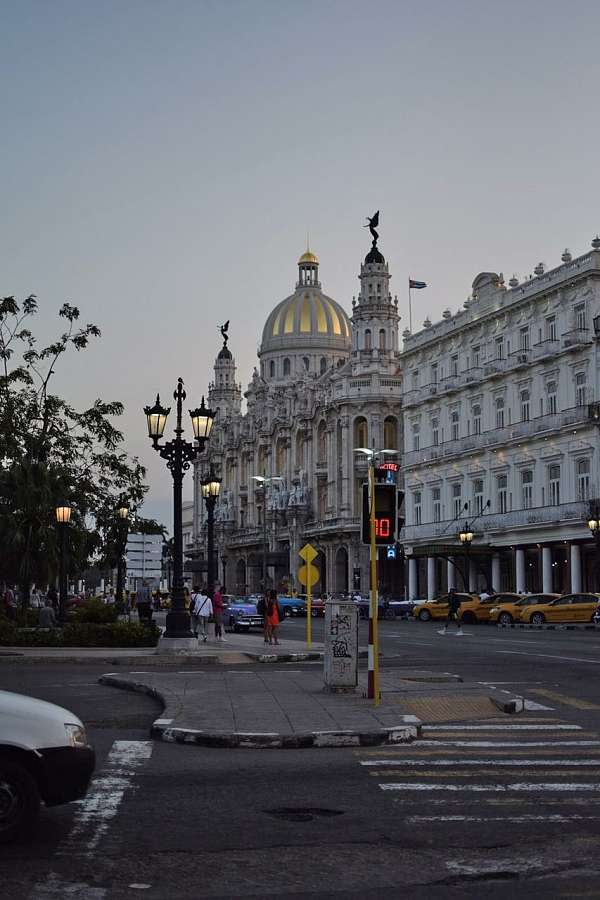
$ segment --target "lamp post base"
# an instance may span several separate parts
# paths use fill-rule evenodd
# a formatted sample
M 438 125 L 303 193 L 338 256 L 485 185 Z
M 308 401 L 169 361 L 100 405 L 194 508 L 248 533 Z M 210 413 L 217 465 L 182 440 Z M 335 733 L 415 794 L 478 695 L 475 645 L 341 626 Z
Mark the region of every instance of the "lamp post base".
M 155 653 L 161 655 L 187 655 L 198 650 L 198 641 L 195 637 L 187 638 L 170 638 L 163 635 L 159 640 Z
M 174 609 L 167 613 L 166 620 L 166 627 L 165 636 L 169 638 L 193 638 L 191 627 L 191 621 L 189 613 L 184 609 Z

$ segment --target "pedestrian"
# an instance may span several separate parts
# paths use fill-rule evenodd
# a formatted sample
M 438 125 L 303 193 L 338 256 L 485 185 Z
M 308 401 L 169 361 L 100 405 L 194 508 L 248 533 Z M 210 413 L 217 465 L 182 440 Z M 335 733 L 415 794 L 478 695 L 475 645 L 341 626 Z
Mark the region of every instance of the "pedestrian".
M 8 619 L 12 621 L 16 621 L 17 615 L 17 604 L 14 591 L 9 584 L 5 584 L 4 589 L 3 601 L 5 614 Z
M 105 605 L 109 606 L 115 604 L 115 595 L 111 587 L 109 590 L 104 600 Z
M 448 613 L 446 622 L 443 629 L 437 632 L 440 634 L 446 634 L 448 626 L 453 621 L 457 628 L 456 633 L 458 637 L 463 635 L 459 614 L 461 599 L 453 587 L 449 592 L 448 597 Z
M 212 598 L 209 591 L 209 597 L 212 601 L 213 612 L 215 627 L 215 639 L 221 642 L 226 642 L 223 633 L 223 617 L 224 607 L 222 595 L 219 589 L 217 589 L 212 592 Z
M 137 590 L 137 594 L 136 603 L 140 625 L 144 622 L 151 622 L 152 615 L 151 604 L 151 592 L 147 579 L 143 579 L 142 584 Z
M 266 613 L 267 603 L 264 595 L 261 595 L 258 600 L 256 604 L 257 614 L 263 618 L 263 629 L 264 643 L 268 643 L 268 637 L 269 627 Z
M 268 635 L 268 643 L 277 645 L 279 644 L 278 635 L 278 628 L 283 618 L 277 598 L 277 592 L 272 588 L 268 593 L 267 609 Z
M 194 635 L 205 643 L 207 642 L 208 634 L 208 619 L 213 613 L 213 608 L 211 600 L 204 591 L 194 586 L 194 591 L 191 596 L 192 604 L 191 610 L 192 628 Z
M 59 599 L 57 591 L 55 586 L 50 586 L 47 592 L 47 597 L 50 601 L 55 613 L 58 609 L 59 605 Z
M 52 628 L 56 627 L 56 616 L 50 600 L 46 599 L 44 604 L 39 611 L 39 617 L 38 622 L 40 628 Z

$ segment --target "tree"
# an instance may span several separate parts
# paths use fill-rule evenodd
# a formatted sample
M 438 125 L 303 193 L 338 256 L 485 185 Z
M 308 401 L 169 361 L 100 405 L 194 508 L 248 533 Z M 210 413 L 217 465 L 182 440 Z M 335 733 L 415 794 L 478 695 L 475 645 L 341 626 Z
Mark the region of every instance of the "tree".
M 55 575 L 57 560 L 57 548 L 54 511 L 57 502 L 66 498 L 74 507 L 69 529 L 69 554 L 75 571 L 82 571 L 91 555 L 101 555 L 109 535 L 119 497 L 125 493 L 133 507 L 140 504 L 147 489 L 144 483 L 145 470 L 137 458 L 130 458 L 121 448 L 123 436 L 110 420 L 123 414 L 123 405 L 117 401 L 107 402 L 97 399 L 86 409 L 78 411 L 68 401 L 51 392 L 52 377 L 61 358 L 69 351 L 84 351 L 91 339 L 100 337 L 100 330 L 93 324 L 79 325 L 79 309 L 65 303 L 58 312 L 66 327 L 52 343 L 41 349 L 28 324 L 37 311 L 37 299 L 32 295 L 19 304 L 13 296 L 0 299 L 0 542 L 3 552 L 0 562 L 0 578 L 18 583 L 27 601 L 31 582 L 45 583 Z

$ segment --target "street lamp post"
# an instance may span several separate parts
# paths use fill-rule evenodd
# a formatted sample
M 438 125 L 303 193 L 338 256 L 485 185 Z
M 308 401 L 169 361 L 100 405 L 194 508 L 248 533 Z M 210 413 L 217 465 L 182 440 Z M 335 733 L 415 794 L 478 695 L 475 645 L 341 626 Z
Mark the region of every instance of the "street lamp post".
M 600 592 L 600 507 L 597 506 L 591 510 L 588 522 L 588 526 L 594 538 L 595 544 L 595 561 L 596 583 L 596 589 Z
M 225 554 L 222 554 L 221 560 L 223 568 L 222 585 L 222 593 L 226 593 L 226 570 L 228 558 Z
M 70 521 L 72 509 L 71 505 L 66 501 L 58 502 L 55 509 L 55 515 L 59 533 L 59 622 L 64 623 L 66 613 L 67 593 L 67 554 L 66 545 L 67 529 Z
M 465 589 L 469 594 L 471 585 L 470 570 L 470 550 L 471 544 L 474 538 L 474 534 L 466 520 L 464 527 L 459 533 L 458 536 L 461 543 L 465 549 Z
M 257 481 L 262 488 L 263 498 L 263 542 L 262 575 L 263 591 L 266 596 L 267 584 L 267 554 L 268 550 L 267 533 L 267 523 L 266 519 L 267 509 L 267 496 L 266 489 L 268 484 L 280 482 L 283 480 L 281 476 L 269 476 L 262 475 L 258 476 L 252 476 L 253 480 Z
M 124 555 L 127 541 L 128 527 L 129 506 L 125 497 L 121 497 L 116 511 L 117 517 L 117 574 L 116 597 L 117 604 L 123 602 L 124 582 Z
M 201 488 L 207 511 L 207 588 L 211 599 L 214 591 L 215 577 L 214 554 L 214 510 L 220 491 L 221 483 L 221 479 L 216 476 L 211 466 L 210 474 L 201 481 Z
M 182 439 L 182 406 L 186 396 L 183 386 L 183 381 L 180 377 L 173 396 L 177 405 L 177 421 L 174 439 L 160 446 L 159 442 L 163 434 L 170 408 L 162 408 L 158 394 L 154 406 L 143 408 L 147 419 L 148 434 L 153 443 L 153 447 L 167 463 L 167 467 L 171 472 L 173 483 L 174 534 L 173 543 L 173 583 L 171 609 L 166 618 L 166 629 L 164 637 L 177 639 L 193 637 L 190 628 L 190 616 L 185 607 L 183 576 L 182 494 L 182 486 L 185 473 L 203 451 L 213 426 L 214 412 L 205 406 L 204 396 L 200 407 L 190 411 L 193 431 L 196 441 L 196 445 Z

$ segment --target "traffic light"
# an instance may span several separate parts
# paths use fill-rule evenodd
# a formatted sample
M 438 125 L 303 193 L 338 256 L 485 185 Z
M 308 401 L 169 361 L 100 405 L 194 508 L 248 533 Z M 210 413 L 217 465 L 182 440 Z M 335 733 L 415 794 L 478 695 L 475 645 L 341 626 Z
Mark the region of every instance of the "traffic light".
M 381 483 L 375 483 L 374 487 L 375 493 L 375 540 L 377 545 L 391 545 L 395 543 L 397 536 L 396 528 L 397 524 L 397 488 L 395 484 Z M 370 545 L 370 524 L 369 491 L 368 483 L 363 483 L 362 519 L 362 542 Z

